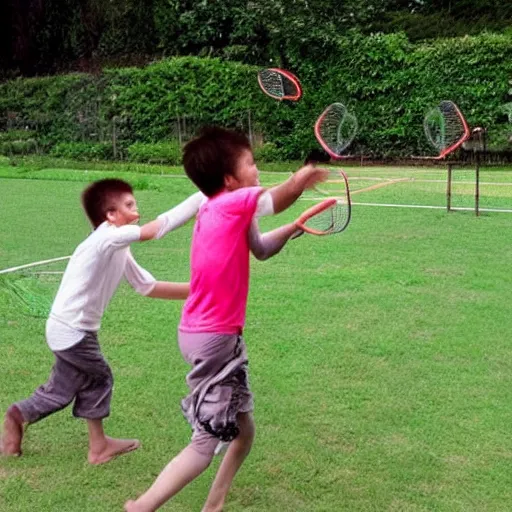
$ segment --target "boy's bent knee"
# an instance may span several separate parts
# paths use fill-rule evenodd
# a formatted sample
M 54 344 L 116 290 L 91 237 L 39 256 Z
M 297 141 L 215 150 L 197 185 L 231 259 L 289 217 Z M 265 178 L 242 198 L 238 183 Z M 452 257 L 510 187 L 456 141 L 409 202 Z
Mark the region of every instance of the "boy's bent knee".
M 253 416 L 251 412 L 247 413 L 240 413 L 237 417 L 240 430 L 240 436 L 248 438 L 254 439 L 256 430 L 255 424 Z
M 216 449 L 220 441 L 220 440 L 211 434 L 205 431 L 202 430 L 194 432 L 190 445 L 192 449 L 201 455 L 210 459 L 210 463 L 213 458 Z
M 103 419 L 110 415 L 110 405 L 113 389 L 113 379 L 110 370 L 104 376 L 92 379 L 88 386 L 77 394 L 73 410 L 73 416 L 86 419 Z

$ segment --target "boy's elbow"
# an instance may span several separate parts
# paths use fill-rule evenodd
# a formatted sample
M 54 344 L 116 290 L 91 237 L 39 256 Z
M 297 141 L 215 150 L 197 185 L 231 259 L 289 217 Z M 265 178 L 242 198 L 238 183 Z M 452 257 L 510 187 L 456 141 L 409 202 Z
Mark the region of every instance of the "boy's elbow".
M 161 223 L 159 219 L 153 221 L 146 224 L 141 227 L 140 236 L 140 241 L 147 241 L 155 239 L 160 239 L 163 235 Z
M 140 286 L 142 285 L 134 286 L 134 291 L 138 294 L 142 296 L 149 297 L 153 297 L 156 287 L 156 281 L 154 284 L 148 285 Z
M 253 255 L 257 260 L 262 261 L 266 260 L 269 256 L 265 250 L 264 250 L 256 249 L 258 250 L 253 250 L 251 251 Z
M 260 261 L 264 261 L 268 259 L 270 256 L 268 254 L 264 253 L 265 254 L 261 254 L 255 255 L 256 259 Z

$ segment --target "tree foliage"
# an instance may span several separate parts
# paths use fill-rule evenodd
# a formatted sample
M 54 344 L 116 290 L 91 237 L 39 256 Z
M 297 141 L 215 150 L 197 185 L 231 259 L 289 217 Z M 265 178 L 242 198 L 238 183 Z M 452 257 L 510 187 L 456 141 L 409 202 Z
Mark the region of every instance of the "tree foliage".
M 368 35 L 378 32 L 391 33 L 403 30 L 412 41 L 476 34 L 486 30 L 499 31 L 510 30 L 512 19 L 512 3 L 495 0 L 316 0 L 226 0 L 220 2 L 209 0 L 117 0 L 109 2 L 97 0 L 5 0 L 0 3 L 0 62 L 3 78 L 19 74 L 27 76 L 67 71 L 97 71 L 105 64 L 141 64 L 162 56 L 192 55 L 221 57 L 259 65 L 272 62 L 285 66 L 300 59 L 319 60 L 336 45 L 336 40 L 356 30 Z

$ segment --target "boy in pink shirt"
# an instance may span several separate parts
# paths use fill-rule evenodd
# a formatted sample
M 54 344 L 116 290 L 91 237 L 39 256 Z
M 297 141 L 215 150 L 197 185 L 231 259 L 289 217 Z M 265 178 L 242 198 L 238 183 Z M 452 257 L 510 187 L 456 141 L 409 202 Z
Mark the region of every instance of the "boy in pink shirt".
M 129 501 L 124 505 L 127 512 L 156 510 L 208 467 L 214 455 L 224 445 L 229 444 L 202 512 L 221 511 L 234 476 L 250 450 L 254 436 L 253 403 L 248 381 L 246 347 L 242 337 L 249 286 L 249 250 L 264 259 L 276 253 L 297 230 L 295 222 L 262 236 L 258 234 L 254 218 L 280 212 L 293 204 L 305 189 L 327 178 L 328 171 L 308 166 L 301 169 L 284 183 L 267 191 L 259 186 L 258 173 L 249 142 L 244 135 L 219 128 L 211 128 L 185 146 L 184 164 L 187 175 L 209 199 L 199 209 L 194 230 L 191 251 L 191 273 L 190 294 L 184 306 L 178 336 L 180 349 L 184 358 L 192 367 L 186 379 L 191 393 L 182 401 L 182 409 L 193 430 L 192 442 L 166 466 L 149 490 L 135 501 Z

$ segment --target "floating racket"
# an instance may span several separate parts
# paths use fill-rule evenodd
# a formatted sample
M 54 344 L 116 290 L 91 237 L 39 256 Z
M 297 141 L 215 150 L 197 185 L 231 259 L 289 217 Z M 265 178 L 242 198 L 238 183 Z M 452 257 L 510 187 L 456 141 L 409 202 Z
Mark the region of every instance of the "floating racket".
M 347 111 L 346 107 L 340 103 L 334 103 L 325 109 L 316 121 L 314 129 L 316 138 L 324 150 L 334 159 L 342 159 L 347 157 L 342 154 L 350 145 L 356 136 L 358 128 L 358 123 L 355 115 Z
M 442 101 L 437 107 L 428 112 L 424 119 L 424 129 L 426 137 L 432 145 L 440 154 L 432 159 L 442 159 L 454 151 L 466 141 L 470 136 L 469 126 L 459 108 L 451 101 Z
M 273 98 L 279 100 L 283 100 L 298 101 L 302 95 L 302 88 L 298 79 L 295 75 L 288 71 L 277 68 L 269 68 L 267 69 L 263 69 L 258 72 L 258 82 L 264 93 Z

